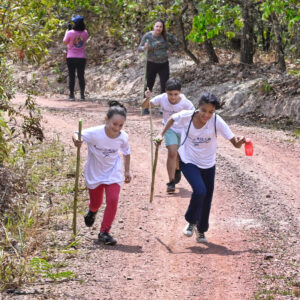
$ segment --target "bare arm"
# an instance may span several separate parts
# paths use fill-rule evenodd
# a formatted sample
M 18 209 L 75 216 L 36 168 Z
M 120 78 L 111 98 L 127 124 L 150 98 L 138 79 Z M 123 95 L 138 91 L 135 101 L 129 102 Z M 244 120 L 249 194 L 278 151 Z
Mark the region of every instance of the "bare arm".
M 245 143 L 245 137 L 241 136 L 243 137 L 233 137 L 230 141 L 233 145 L 236 148 L 240 148 L 242 145 L 243 144 Z
M 63 40 L 63 44 L 66 45 L 69 43 L 69 39 L 66 38 L 68 37 L 66 37 L 69 30 L 66 30 L 65 35 Z
M 149 102 L 151 106 L 151 108 L 155 107 L 153 103 L 150 102 L 150 98 L 145 98 L 143 102 L 142 103 L 141 107 L 144 108 L 149 108 Z
M 174 119 L 173 121 L 172 117 L 170 117 L 164 127 L 162 131 L 155 139 L 156 143 L 159 143 L 160 144 L 163 139 L 164 135 L 168 129 L 170 129 L 174 123 Z
M 129 183 L 131 181 L 130 168 L 130 155 L 124 155 L 124 167 L 125 183 Z
M 141 107 L 143 108 L 147 108 L 149 107 L 149 103 L 151 103 L 151 106 L 152 108 L 156 106 L 154 104 L 150 102 L 150 97 L 151 99 L 152 92 L 147 88 L 146 92 L 145 90 L 145 95 L 146 97 L 142 103 Z

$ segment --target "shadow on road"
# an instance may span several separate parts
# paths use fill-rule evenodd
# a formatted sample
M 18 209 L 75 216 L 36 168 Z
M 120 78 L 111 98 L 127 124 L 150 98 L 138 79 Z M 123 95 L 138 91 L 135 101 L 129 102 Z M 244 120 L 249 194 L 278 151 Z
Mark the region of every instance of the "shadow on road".
M 164 243 L 161 239 L 156 237 L 156 240 L 161 244 L 167 249 L 169 253 L 174 254 L 184 254 L 188 253 L 203 254 L 203 255 L 208 254 L 214 254 L 224 256 L 234 255 L 238 255 L 247 252 L 251 253 L 255 253 L 258 251 L 250 249 L 246 250 L 241 250 L 235 251 L 231 250 L 224 246 L 216 244 L 209 242 L 210 243 L 201 244 L 201 246 L 195 246 L 187 247 L 186 249 L 190 250 L 188 251 L 182 251 L 176 252 L 178 251 L 173 251 L 171 247 Z
M 233 251 L 233 250 L 227 248 L 227 247 L 209 242 L 210 243 L 202 244 L 204 246 L 194 246 L 186 248 L 189 249 L 192 253 L 199 254 L 213 254 L 225 256 L 234 255 L 238 255 L 247 252 L 255 252 L 255 251 L 250 249 L 244 250 Z
M 128 253 L 143 253 L 142 246 L 136 245 L 131 245 L 117 244 L 113 246 L 109 245 L 105 245 L 97 240 L 95 240 L 94 243 L 95 247 L 90 247 L 92 248 L 91 250 L 99 249 L 100 248 L 108 250 L 117 251 Z

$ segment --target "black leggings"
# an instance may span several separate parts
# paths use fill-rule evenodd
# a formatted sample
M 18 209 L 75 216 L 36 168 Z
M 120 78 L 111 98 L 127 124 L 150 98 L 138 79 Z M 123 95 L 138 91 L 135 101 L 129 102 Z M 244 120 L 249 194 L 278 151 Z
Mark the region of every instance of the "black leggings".
M 86 59 L 84 58 L 67 58 L 67 63 L 69 74 L 69 85 L 70 95 L 74 95 L 75 79 L 75 72 L 77 69 L 77 75 L 78 77 L 81 94 L 83 95 L 85 90 L 85 82 L 84 75 L 86 63 Z
M 169 63 L 168 61 L 164 63 L 156 63 L 148 61 L 147 62 L 147 86 L 151 92 L 155 83 L 156 75 L 159 74 L 160 80 L 161 89 L 161 93 L 165 93 L 166 82 L 169 78 L 170 72 L 169 67 Z

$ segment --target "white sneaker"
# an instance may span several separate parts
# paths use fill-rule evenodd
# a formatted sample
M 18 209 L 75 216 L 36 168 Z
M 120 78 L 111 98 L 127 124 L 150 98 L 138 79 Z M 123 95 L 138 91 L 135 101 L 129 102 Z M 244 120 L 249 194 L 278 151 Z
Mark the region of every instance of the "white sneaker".
M 199 243 L 208 243 L 208 240 L 206 238 L 204 233 L 202 232 L 197 232 L 196 241 Z
M 193 234 L 195 230 L 196 224 L 194 224 L 188 223 L 185 227 L 183 231 L 184 235 L 187 235 L 185 236 L 191 237 Z

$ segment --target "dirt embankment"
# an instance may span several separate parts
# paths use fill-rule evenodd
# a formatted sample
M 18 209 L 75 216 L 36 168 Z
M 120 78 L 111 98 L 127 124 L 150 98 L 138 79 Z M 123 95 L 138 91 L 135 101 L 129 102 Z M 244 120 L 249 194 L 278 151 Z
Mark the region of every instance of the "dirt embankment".
M 277 299 L 294 299 L 293 289 L 298 289 L 300 280 L 298 271 L 299 259 L 299 211 L 300 207 L 299 190 L 300 169 L 299 165 L 300 151 L 299 139 L 285 132 L 263 129 L 253 126 L 244 126 L 232 123 L 231 127 L 235 133 L 249 136 L 253 139 L 255 155 L 247 158 L 241 149 L 237 150 L 220 137 L 219 142 L 216 179 L 210 226 L 207 236 L 209 241 L 208 245 L 196 244 L 195 237 L 189 238 L 183 237 L 182 230 L 185 225 L 184 214 L 188 204 L 191 190 L 184 178 L 178 185 L 174 195 L 166 195 L 166 149 L 161 147 L 159 154 L 154 201 L 150 205 L 149 200 L 151 165 L 149 137 L 149 117 L 141 117 L 139 109 L 130 106 L 125 130 L 129 133 L 132 155 L 131 171 L 133 176 L 132 182 L 122 187 L 118 212 L 112 231 L 119 243 L 114 247 L 106 247 L 95 243 L 102 213 L 98 214 L 96 224 L 90 229 L 85 227 L 81 215 L 79 222 L 81 242 L 79 248 L 80 252 L 68 259 L 69 268 L 78 275 L 78 280 L 56 284 L 47 283 L 24 287 L 24 291 L 32 294 L 14 295 L 4 296 L 5 299 L 165 299 L 238 300 L 254 299 L 254 295 L 263 299 L 269 295 Z M 96 103 L 87 102 L 71 102 L 58 98 L 38 98 L 44 117 L 43 124 L 47 137 L 51 137 L 54 127 L 63 143 L 71 144 L 70 136 L 76 128 L 79 116 L 83 119 L 84 128 L 101 123 L 107 108 Z M 70 222 L 65 220 L 54 234 L 61 240 L 70 235 Z M 160 114 L 154 115 L 154 126 L 156 133 L 161 127 Z
M 237 58 L 222 50 L 218 50 L 220 64 L 212 65 L 205 61 L 206 57 L 203 53 L 200 65 L 196 65 L 183 53 L 171 53 L 170 58 L 170 66 L 171 76 L 179 77 L 183 83 L 183 93 L 196 104 L 201 91 L 209 91 L 214 93 L 224 101 L 224 114 L 228 117 L 236 117 L 247 116 L 252 121 L 259 121 L 263 124 L 270 121 L 281 127 L 287 126 L 300 128 L 300 84 L 299 77 L 287 74 L 279 74 L 274 63 L 263 63 L 258 60 L 253 66 L 240 65 Z M 113 51 L 112 44 L 103 57 L 89 60 L 86 70 L 86 88 L 89 101 L 114 99 L 123 101 L 132 104 L 140 103 L 142 96 L 142 91 L 144 76 L 144 56 L 135 49 L 120 51 Z M 30 68 L 26 66 L 18 68 L 15 75 L 22 89 L 31 82 L 33 73 L 35 73 L 35 81 L 40 91 L 49 94 L 61 94 L 67 97 L 68 93 L 67 84 L 68 74 L 65 60 L 64 47 L 60 46 L 52 50 L 52 56 L 38 69 Z M 299 70 L 299 64 L 289 64 L 288 70 Z M 153 90 L 155 94 L 159 92 L 158 80 Z

